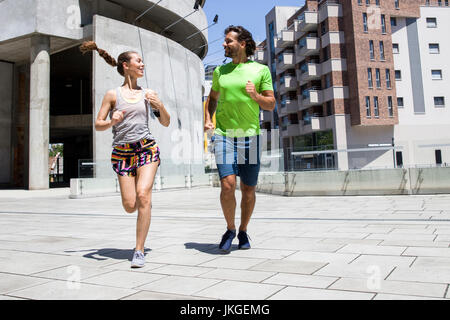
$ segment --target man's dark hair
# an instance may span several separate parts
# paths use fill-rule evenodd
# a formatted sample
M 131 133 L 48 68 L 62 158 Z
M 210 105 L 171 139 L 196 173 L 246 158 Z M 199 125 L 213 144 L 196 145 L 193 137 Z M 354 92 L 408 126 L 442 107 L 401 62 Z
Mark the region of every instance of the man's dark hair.
M 226 35 L 230 32 L 236 32 L 238 35 L 238 40 L 239 42 L 244 41 L 246 42 L 246 53 L 247 57 L 253 55 L 255 51 L 256 47 L 255 41 L 253 39 L 252 35 L 248 30 L 241 26 L 237 26 L 231 25 L 229 27 L 225 29 L 224 34 L 225 35 Z

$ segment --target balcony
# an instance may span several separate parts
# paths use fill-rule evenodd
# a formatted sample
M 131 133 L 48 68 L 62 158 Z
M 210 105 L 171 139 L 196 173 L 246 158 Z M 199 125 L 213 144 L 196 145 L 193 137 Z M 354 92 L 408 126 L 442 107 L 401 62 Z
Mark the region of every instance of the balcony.
M 337 99 L 348 99 L 349 95 L 349 90 L 347 86 L 342 87 L 338 87 L 334 86 L 335 87 L 330 87 L 323 90 L 323 102 L 325 102 Z
M 321 37 L 322 43 L 322 48 L 324 48 L 331 44 L 343 44 L 345 43 L 345 39 L 344 32 L 340 31 L 332 31 L 328 32 Z
M 281 126 L 281 136 L 282 138 L 296 136 L 300 135 L 300 123 L 294 124 L 287 122 Z
M 282 30 L 277 38 L 276 47 L 279 48 L 285 48 L 289 46 L 293 46 L 294 42 L 294 30 Z
M 297 122 L 297 124 L 289 124 L 287 127 L 287 136 L 296 136 L 300 135 L 300 126 Z
M 297 82 L 295 77 L 287 75 L 288 76 L 285 76 L 280 79 L 280 83 L 279 90 L 280 94 L 284 94 L 289 91 L 293 91 L 297 89 Z
M 326 74 L 335 71 L 347 71 L 347 68 L 346 59 L 330 59 L 322 63 L 321 68 L 322 66 L 322 74 Z
M 299 105 L 299 111 L 306 109 L 312 106 L 319 105 L 323 104 L 323 93 L 321 89 L 317 88 L 313 88 L 305 90 L 304 90 L 301 97 L 302 99 L 300 104 Z
M 308 56 L 316 54 L 319 54 L 320 46 L 320 41 L 318 37 L 316 36 L 308 36 L 306 37 L 301 39 L 297 47 L 297 54 L 300 56 Z
M 313 80 L 317 80 L 321 78 L 322 73 L 321 72 L 321 63 L 310 62 L 302 65 L 299 71 L 299 78 L 300 82 L 305 82 Z
M 317 30 L 318 24 L 318 12 L 313 12 L 307 11 L 303 13 L 298 17 L 299 22 L 297 28 L 297 32 L 304 32 L 313 31 Z
M 300 133 L 301 135 L 308 134 L 318 131 L 324 131 L 328 130 L 333 129 L 333 127 L 334 115 L 326 117 L 316 116 L 310 116 L 304 120 L 300 121 L 300 127 L 299 125 Z
M 294 57 L 294 53 L 292 52 L 284 52 L 279 55 L 277 61 L 276 69 L 276 73 L 277 75 L 283 72 L 288 69 L 294 68 L 295 64 Z
M 298 109 L 298 100 L 296 99 L 289 99 L 289 98 L 281 101 L 279 111 L 279 116 L 282 117 L 287 115 L 288 114 L 293 113 L 297 113 Z
M 321 3 L 319 6 L 319 13 L 318 22 L 320 23 L 324 21 L 326 19 L 330 17 L 341 17 L 343 16 L 342 5 L 338 3 L 335 1 L 328 1 Z
M 256 49 L 255 54 L 255 61 L 263 64 L 267 64 L 268 62 L 268 57 L 267 50 L 260 49 Z

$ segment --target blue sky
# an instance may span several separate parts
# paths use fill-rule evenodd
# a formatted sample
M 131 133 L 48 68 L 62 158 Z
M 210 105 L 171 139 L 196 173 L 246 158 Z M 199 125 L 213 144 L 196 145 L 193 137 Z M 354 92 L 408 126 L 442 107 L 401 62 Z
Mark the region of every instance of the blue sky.
M 208 55 L 202 60 L 206 64 L 222 64 L 224 57 L 225 59 L 222 45 L 223 41 L 223 32 L 228 25 L 241 25 L 247 29 L 253 34 L 253 38 L 257 43 L 265 39 L 266 35 L 265 26 L 265 16 L 274 6 L 303 6 L 305 0 L 214 0 L 206 0 L 203 10 L 205 11 L 209 25 L 213 23 L 213 19 L 216 14 L 220 16 L 217 24 L 209 28 L 208 42 L 212 42 L 220 38 L 221 39 L 209 45 Z

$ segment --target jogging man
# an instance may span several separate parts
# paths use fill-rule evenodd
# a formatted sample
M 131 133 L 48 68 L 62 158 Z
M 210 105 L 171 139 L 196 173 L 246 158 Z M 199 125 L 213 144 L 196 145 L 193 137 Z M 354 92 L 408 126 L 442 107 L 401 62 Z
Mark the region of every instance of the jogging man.
M 211 118 L 216 111 L 216 127 L 213 138 L 215 158 L 219 173 L 221 184 L 220 202 L 227 225 L 227 230 L 222 237 L 219 247 L 223 252 L 230 252 L 233 239 L 236 237 L 235 216 L 236 202 L 235 194 L 236 184 L 236 176 L 240 176 L 240 187 L 242 195 L 241 206 L 241 221 L 238 235 L 239 249 L 249 249 L 250 245 L 247 233 L 247 227 L 254 209 L 256 198 L 255 192 L 260 166 L 260 152 L 261 148 L 259 118 L 260 109 L 271 111 L 275 108 L 275 101 L 271 76 L 270 72 L 267 66 L 251 61 L 248 57 L 253 55 L 256 48 L 255 43 L 250 32 L 241 26 L 230 26 L 224 31 L 225 39 L 223 45 L 225 52 L 225 56 L 231 58 L 232 62 L 216 68 L 213 74 L 213 82 L 205 110 L 205 130 L 215 129 Z

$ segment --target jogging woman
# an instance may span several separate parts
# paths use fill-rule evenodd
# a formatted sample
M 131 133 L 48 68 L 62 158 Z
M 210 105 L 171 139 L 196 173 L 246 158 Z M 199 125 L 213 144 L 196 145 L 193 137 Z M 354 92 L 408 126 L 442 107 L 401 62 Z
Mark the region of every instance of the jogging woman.
M 170 116 L 155 92 L 151 90 L 142 88 L 137 85 L 137 79 L 144 76 L 144 63 L 137 52 L 129 51 L 120 54 L 117 61 L 104 50 L 98 48 L 94 41 L 86 41 L 79 47 L 82 53 L 95 50 L 113 67 L 117 67 L 117 71 L 125 78 L 122 85 L 106 92 L 96 119 L 95 126 L 96 131 L 102 131 L 112 128 L 113 137 L 111 161 L 113 170 L 116 172 L 120 186 L 123 208 L 129 213 L 138 212 L 136 231 L 136 245 L 132 260 L 131 267 L 136 268 L 143 267 L 145 263 L 144 250 L 144 244 L 149 230 L 151 217 L 151 201 L 152 189 L 156 172 L 160 163 L 160 150 L 148 127 L 148 118 L 152 108 L 161 125 L 168 127 L 170 122 Z

